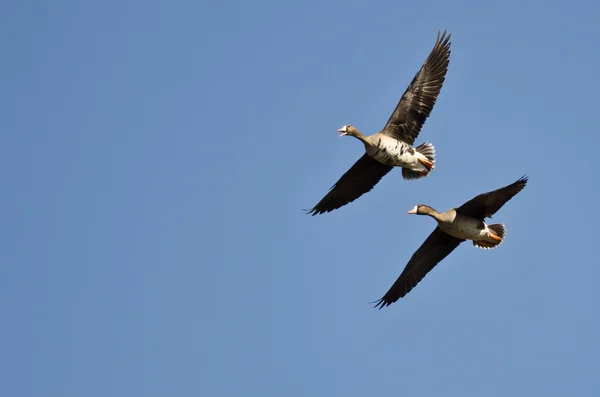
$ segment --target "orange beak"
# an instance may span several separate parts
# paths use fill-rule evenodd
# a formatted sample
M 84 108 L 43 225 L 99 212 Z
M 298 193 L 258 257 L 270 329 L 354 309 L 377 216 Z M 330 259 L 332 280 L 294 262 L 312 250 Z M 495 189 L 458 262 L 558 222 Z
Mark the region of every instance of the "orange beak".
M 417 212 L 417 206 L 414 207 L 414 208 L 407 212 L 407 214 L 416 214 Z
M 336 131 L 342 133 L 339 136 L 341 137 L 347 135 L 347 127 L 345 126 L 341 128 Z

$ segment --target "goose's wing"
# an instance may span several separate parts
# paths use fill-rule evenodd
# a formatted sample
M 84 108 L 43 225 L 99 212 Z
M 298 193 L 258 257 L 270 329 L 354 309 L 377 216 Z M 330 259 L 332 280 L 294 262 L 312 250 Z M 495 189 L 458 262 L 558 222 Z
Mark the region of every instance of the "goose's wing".
M 375 307 L 383 308 L 390 305 L 406 295 L 442 260 L 447 256 L 465 240 L 456 238 L 444 232 L 438 227 L 437 227 L 413 255 L 397 280 L 385 295 L 376 303 Z
M 439 33 L 434 47 L 426 60 L 404 93 L 384 128 L 381 132 L 412 145 L 419 134 L 424 123 L 431 113 L 444 82 L 448 67 L 450 54 L 450 35 Z
M 320 214 L 332 211 L 341 207 L 355 200 L 372 189 L 393 167 L 381 163 L 375 160 L 365 153 L 332 187 L 325 197 L 312 209 L 308 213 L 314 215 Z
M 523 176 L 515 182 L 502 188 L 489 192 L 481 194 L 468 201 L 458 208 L 456 210 L 460 213 L 478 218 L 483 220 L 486 216 L 490 218 L 505 204 L 525 187 L 528 180 L 528 176 Z

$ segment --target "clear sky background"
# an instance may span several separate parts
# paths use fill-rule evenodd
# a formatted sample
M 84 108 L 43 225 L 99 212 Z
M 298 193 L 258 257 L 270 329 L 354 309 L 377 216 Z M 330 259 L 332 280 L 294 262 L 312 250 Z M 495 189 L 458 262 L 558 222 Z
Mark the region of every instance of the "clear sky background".
M 200 396 L 533 396 L 600 396 L 598 209 L 600 198 L 598 170 L 599 6 L 594 1 L 432 1 L 428 2 L 374 1 L 289 2 L 275 1 L 20 1 L 0 4 L 1 83 L 0 96 L 0 265 L 0 395 L 13 397 Z M 338 138 L 337 128 L 350 122 L 367 134 L 379 131 L 434 44 L 438 28 L 452 33 L 452 53 L 447 79 L 437 103 L 416 142 L 431 141 L 437 149 L 437 167 L 429 178 L 407 183 L 396 169 L 360 200 L 330 214 L 310 218 L 300 209 L 312 207 L 364 151 L 354 138 Z M 380 299 L 436 224 L 432 219 L 405 214 L 418 202 L 445 211 L 481 193 L 512 183 L 525 173 L 530 183 L 492 219 L 507 224 L 509 237 L 497 250 L 483 251 L 465 243 L 441 263 L 406 298 L 378 312 L 368 302 Z

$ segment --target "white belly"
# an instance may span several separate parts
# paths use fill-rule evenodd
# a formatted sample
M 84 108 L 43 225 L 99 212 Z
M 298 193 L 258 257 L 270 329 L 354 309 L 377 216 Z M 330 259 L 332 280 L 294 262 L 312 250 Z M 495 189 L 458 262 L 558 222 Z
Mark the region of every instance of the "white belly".
M 387 165 L 406 167 L 415 170 L 423 170 L 427 171 L 426 167 L 419 162 L 418 158 L 423 155 L 417 152 L 409 145 L 403 142 L 387 136 L 383 135 L 378 140 L 375 145 L 366 147 L 366 151 L 371 157 L 380 162 Z

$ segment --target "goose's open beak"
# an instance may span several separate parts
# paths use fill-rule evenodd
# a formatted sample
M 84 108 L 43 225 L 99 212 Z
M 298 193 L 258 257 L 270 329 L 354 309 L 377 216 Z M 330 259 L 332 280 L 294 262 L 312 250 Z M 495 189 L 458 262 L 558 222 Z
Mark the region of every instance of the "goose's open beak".
M 342 134 L 338 135 L 341 137 L 347 135 L 347 128 L 348 127 L 344 126 L 343 127 L 337 130 L 337 132 L 339 132 Z

